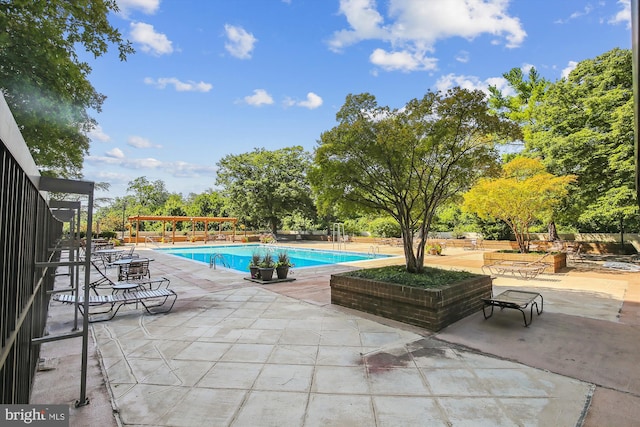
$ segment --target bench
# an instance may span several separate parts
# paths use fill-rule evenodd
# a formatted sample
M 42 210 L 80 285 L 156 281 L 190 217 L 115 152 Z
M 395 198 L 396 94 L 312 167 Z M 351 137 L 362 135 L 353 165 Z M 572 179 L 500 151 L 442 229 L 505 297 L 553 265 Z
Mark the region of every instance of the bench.
M 96 318 L 89 318 L 90 322 L 104 321 L 113 319 L 122 306 L 130 304 L 141 304 L 149 314 L 167 313 L 171 310 L 177 298 L 176 292 L 170 289 L 162 288 L 161 289 L 116 293 L 109 295 L 90 295 L 88 303 L 90 307 L 100 307 L 105 306 L 109 309 L 90 313 L 90 316 L 107 314 L 109 315 Z M 62 303 L 73 304 L 77 303 L 80 311 L 84 316 L 84 295 L 56 294 L 53 299 Z
M 485 319 L 490 318 L 493 314 L 494 307 L 500 307 L 501 310 L 506 308 L 519 310 L 523 314 L 525 328 L 531 324 L 534 306 L 538 315 L 542 314 L 543 308 L 543 298 L 540 293 L 527 291 L 513 290 L 506 290 L 498 295 L 488 298 L 483 298 L 483 314 Z M 528 323 L 527 321 L 525 309 L 530 306 L 530 317 Z M 491 309 L 490 313 L 487 316 L 486 309 L 489 305 Z M 540 298 L 540 306 L 538 306 L 536 299 Z

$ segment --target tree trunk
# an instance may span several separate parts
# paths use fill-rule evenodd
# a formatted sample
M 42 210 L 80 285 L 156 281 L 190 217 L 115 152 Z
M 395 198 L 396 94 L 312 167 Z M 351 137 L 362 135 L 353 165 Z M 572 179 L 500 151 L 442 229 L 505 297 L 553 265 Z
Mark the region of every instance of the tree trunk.
M 555 241 L 560 240 L 555 223 L 556 222 L 552 221 L 548 224 L 548 241 L 551 242 Z

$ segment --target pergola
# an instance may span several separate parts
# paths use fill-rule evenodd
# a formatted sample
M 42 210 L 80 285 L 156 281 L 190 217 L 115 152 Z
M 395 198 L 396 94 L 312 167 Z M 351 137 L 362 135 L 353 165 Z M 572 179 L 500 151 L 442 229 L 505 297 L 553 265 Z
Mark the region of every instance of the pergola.
M 191 234 L 195 239 L 195 222 L 203 222 L 205 226 L 205 241 L 208 240 L 208 227 L 209 223 L 218 223 L 231 222 L 233 225 L 233 236 L 235 239 L 237 218 L 229 217 L 206 217 L 184 216 L 146 216 L 138 215 L 128 217 L 128 221 L 131 223 L 135 222 L 136 239 L 135 240 L 136 244 L 138 243 L 139 229 L 139 225 L 140 221 L 163 221 L 162 233 L 162 237 L 164 240 L 166 233 L 166 223 L 169 222 L 172 224 L 172 242 L 175 242 L 176 222 L 191 222 Z

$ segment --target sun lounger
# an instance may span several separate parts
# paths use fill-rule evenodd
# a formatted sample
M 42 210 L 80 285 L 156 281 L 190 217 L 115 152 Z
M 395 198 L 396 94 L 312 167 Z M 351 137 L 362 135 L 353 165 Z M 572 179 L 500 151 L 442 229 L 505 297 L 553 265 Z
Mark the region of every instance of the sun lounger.
M 542 314 L 543 308 L 543 298 L 541 294 L 534 292 L 515 290 L 506 290 L 498 295 L 490 298 L 483 298 L 483 314 L 485 319 L 490 318 L 493 314 L 493 310 L 495 306 L 500 307 L 501 310 L 505 308 L 516 309 L 522 313 L 524 320 L 524 326 L 527 327 L 531 324 L 534 306 L 538 315 Z M 525 309 L 530 306 L 530 314 L 529 321 L 527 321 Z M 486 308 L 491 306 L 491 310 L 487 316 Z M 536 299 L 540 298 L 540 306 L 538 306 Z
M 176 292 L 170 289 L 164 288 L 159 289 L 117 293 L 109 295 L 91 295 L 88 302 L 90 307 L 104 307 L 109 309 L 89 313 L 89 321 L 94 322 L 110 320 L 114 317 L 122 306 L 130 304 L 140 304 L 151 314 L 167 313 L 171 310 L 177 298 Z M 84 314 L 84 295 L 78 295 L 78 296 L 66 294 L 55 294 L 53 299 L 62 303 L 73 304 L 77 303 L 80 312 Z M 99 316 L 103 314 L 107 316 Z
M 486 265 L 482 267 L 483 272 L 489 272 L 489 274 L 493 276 L 504 275 L 512 275 L 521 277 L 525 279 L 535 278 L 549 267 L 549 264 L 543 261 L 549 254 L 547 253 L 537 260 L 530 262 L 504 261 L 500 261 L 490 265 Z

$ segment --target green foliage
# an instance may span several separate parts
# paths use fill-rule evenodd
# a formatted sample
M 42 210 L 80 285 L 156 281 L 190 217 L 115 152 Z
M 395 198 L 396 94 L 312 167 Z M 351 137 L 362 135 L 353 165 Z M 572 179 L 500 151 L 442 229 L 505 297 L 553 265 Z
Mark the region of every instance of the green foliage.
M 251 257 L 250 264 L 248 265 L 258 267 L 260 264 L 262 257 L 260 253 L 258 252 L 253 252 Z
M 260 268 L 273 268 L 275 267 L 275 263 L 273 259 L 273 255 L 269 252 L 266 252 L 262 258 L 259 264 Z
M 454 88 L 445 94 L 429 92 L 421 99 L 410 100 L 401 110 L 378 106 L 374 96 L 369 94 L 348 95 L 345 103 L 336 116 L 338 125 L 322 134 L 315 155 L 315 163 L 309 176 L 318 199 L 319 208 L 323 213 L 335 209 L 350 213 L 386 214 L 397 221 L 402 231 L 407 269 L 413 272 L 421 271 L 424 263 L 424 243 L 437 209 L 466 189 L 479 177 L 491 172 L 496 165 L 497 153 L 494 145 L 502 141 L 516 139 L 520 135 L 518 126 L 489 113 L 485 96 L 482 92 Z M 413 243 L 415 232 L 424 239 L 415 251 Z
M 278 257 L 276 263 L 276 267 L 292 267 L 293 265 L 287 252 L 285 251 L 281 251 L 278 253 Z
M 566 224 L 575 225 L 583 231 L 605 232 L 618 230 L 621 222 L 628 228 L 637 226 L 638 205 L 635 189 L 635 167 L 633 133 L 633 90 L 632 51 L 616 48 L 593 59 L 581 61 L 567 77 L 552 83 L 530 76 L 528 83 L 512 69 L 510 83 L 517 93 L 515 97 L 505 97 L 494 89 L 492 96 L 492 106 L 498 110 L 521 123 L 524 131 L 525 155 L 542 159 L 548 171 L 555 175 L 576 175 L 577 179 L 571 190 L 571 198 L 556 208 L 554 219 Z
M 308 217 L 313 215 L 314 207 L 309 184 L 307 180 L 307 171 L 310 164 L 309 154 L 304 151 L 302 147 L 298 146 L 271 151 L 256 148 L 253 152 L 237 155 L 228 155 L 218 162 L 217 184 L 223 188 L 223 194 L 228 200 L 231 213 L 247 225 L 257 227 L 267 224 L 275 235 L 284 215 L 300 212 Z
M 391 218 L 387 217 L 380 217 L 372 220 L 369 224 L 368 228 L 372 235 L 376 237 L 398 238 L 402 236 L 402 231 L 397 221 Z
M 345 274 L 352 277 L 356 277 L 408 286 L 423 288 L 438 288 L 459 282 L 478 275 L 464 271 L 459 271 L 445 270 L 427 267 L 421 273 L 409 273 L 404 266 L 388 266 L 386 267 L 357 270 Z
M 39 0 L 35 1 L 0 1 L 0 79 L 1 89 L 11 109 L 34 159 L 44 175 L 67 177 L 80 177 L 84 155 L 88 153 L 89 141 L 85 133 L 95 127 L 95 121 L 88 115 L 88 110 L 100 111 L 105 97 L 97 92 L 87 78 L 91 70 L 86 62 L 81 61 L 76 49 L 82 48 L 95 57 L 103 55 L 111 44 L 116 45 L 122 61 L 133 51 L 129 42 L 125 42 L 117 29 L 108 23 L 108 14 L 118 10 L 116 0 Z
M 531 225 L 538 221 L 549 221 L 554 209 L 568 193 L 568 186 L 576 179 L 572 175 L 557 177 L 545 171 L 543 165 L 539 160 L 519 157 L 504 165 L 502 175 L 498 178 L 483 178 L 468 192 L 464 196 L 463 209 L 474 213 L 484 219 L 499 219 L 508 224 L 515 236 L 521 252 L 526 253 L 529 249 L 529 234 Z

